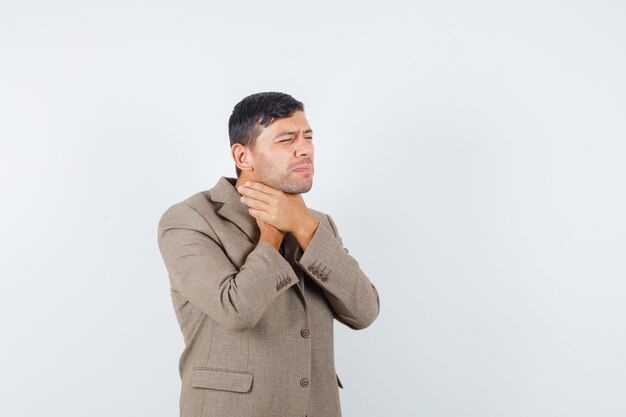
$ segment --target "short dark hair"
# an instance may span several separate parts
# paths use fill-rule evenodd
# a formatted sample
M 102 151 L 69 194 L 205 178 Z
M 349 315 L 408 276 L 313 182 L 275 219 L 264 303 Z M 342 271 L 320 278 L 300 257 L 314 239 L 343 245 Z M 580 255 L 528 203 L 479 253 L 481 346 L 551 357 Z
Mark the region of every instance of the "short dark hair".
M 275 119 L 291 117 L 297 111 L 304 111 L 304 104 L 287 94 L 279 92 L 261 92 L 250 95 L 246 97 L 236 104 L 229 119 L 228 126 L 231 148 L 235 143 L 239 143 L 252 149 L 255 147 L 257 138 L 261 132 L 261 126 L 267 127 L 273 123 Z M 237 178 L 239 178 L 241 170 L 235 165 Z

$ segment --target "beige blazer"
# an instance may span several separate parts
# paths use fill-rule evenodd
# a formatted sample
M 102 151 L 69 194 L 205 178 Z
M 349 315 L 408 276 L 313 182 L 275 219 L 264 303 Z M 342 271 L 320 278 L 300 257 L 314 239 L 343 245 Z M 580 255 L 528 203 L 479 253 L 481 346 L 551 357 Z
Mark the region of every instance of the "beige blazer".
M 342 243 L 335 224 L 330 215 L 308 208 L 321 222 L 304 253 L 292 235 L 288 233 L 283 241 L 285 257 L 268 242 L 259 242 L 260 230 L 234 186 L 236 178 L 221 177 L 213 188 L 198 193 L 168 208 L 161 217 L 158 226 L 158 245 L 169 276 L 174 310 L 186 344 L 179 361 L 181 384 L 180 417 L 341 417 L 339 387 L 343 388 L 335 369 L 333 337 L 333 318 L 353 329 L 365 329 L 375 320 L 379 312 L 379 298 L 377 290 Z

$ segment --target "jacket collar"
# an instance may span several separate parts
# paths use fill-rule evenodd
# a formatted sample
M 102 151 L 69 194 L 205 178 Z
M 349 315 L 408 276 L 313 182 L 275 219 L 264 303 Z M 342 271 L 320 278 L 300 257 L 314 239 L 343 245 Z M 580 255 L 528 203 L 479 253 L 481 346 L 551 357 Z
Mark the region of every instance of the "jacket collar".
M 211 200 L 215 202 L 224 204 L 217 211 L 218 214 L 234 223 L 238 227 L 247 235 L 251 242 L 258 243 L 260 236 L 260 231 L 254 217 L 249 214 L 248 206 L 240 201 L 241 194 L 236 190 L 235 185 L 238 179 L 231 177 L 221 176 L 214 187 L 210 191 Z

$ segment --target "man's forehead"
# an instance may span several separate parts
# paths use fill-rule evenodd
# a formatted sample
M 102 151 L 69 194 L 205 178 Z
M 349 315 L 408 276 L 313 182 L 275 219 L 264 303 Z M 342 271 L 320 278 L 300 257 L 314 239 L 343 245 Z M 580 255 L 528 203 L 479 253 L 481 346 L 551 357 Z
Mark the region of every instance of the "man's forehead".
M 305 133 L 313 132 L 312 131 L 302 111 L 298 111 L 288 118 L 275 119 L 273 123 L 265 129 L 266 131 L 274 136 L 279 135 L 283 135 L 299 133 L 301 131 Z

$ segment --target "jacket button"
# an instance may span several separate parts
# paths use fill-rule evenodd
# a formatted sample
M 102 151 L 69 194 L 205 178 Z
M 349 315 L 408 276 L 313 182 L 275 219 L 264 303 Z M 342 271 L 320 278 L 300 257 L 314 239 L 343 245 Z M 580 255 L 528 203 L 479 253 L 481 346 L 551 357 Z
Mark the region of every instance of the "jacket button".
M 308 386 L 309 384 L 309 379 L 307 378 L 302 378 L 300 381 L 301 386 Z
M 301 333 L 302 337 L 307 338 L 310 334 L 310 330 L 306 328 L 305 328 L 301 330 Z

